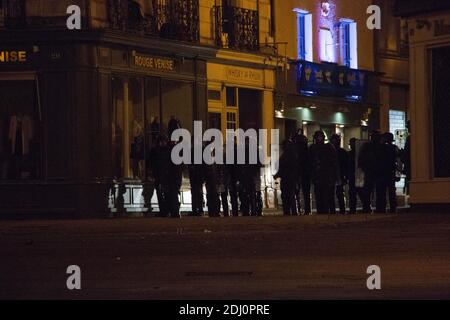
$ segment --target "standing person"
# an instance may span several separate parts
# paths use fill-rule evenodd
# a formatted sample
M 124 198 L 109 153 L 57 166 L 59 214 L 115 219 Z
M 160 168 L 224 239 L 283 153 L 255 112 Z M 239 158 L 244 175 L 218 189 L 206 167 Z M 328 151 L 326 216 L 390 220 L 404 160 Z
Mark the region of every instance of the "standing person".
M 192 157 L 191 161 L 191 165 L 189 165 L 189 176 L 191 188 L 192 204 L 192 216 L 203 216 L 204 212 L 204 205 L 203 188 L 205 181 L 204 163 L 195 164 L 195 157 L 194 153 L 195 149 L 193 143 L 192 148 L 191 157 Z M 193 138 L 194 144 L 195 142 Z
M 310 192 L 311 186 L 309 167 L 309 159 L 308 140 L 300 128 L 294 139 L 296 150 L 298 164 L 298 168 L 297 173 L 298 179 L 296 193 L 297 207 L 298 213 L 301 213 L 301 192 L 303 195 L 303 201 L 304 205 L 303 212 L 306 216 L 307 215 L 311 214 L 311 196 Z
M 218 164 L 214 162 L 213 164 L 205 164 L 205 178 L 207 195 L 207 199 L 208 213 L 210 217 L 220 217 L 220 204 L 218 188 L 218 178 L 219 174 L 218 173 L 219 169 Z M 215 154 L 215 150 L 213 150 L 212 155 L 214 158 Z
M 220 217 L 220 203 L 219 196 L 217 188 L 217 175 L 218 177 L 217 170 L 218 172 L 217 164 L 213 164 L 209 165 L 205 164 L 205 176 L 207 196 L 207 201 L 208 211 L 209 217 Z
M 356 172 L 357 168 L 356 149 L 356 143 L 357 139 L 352 138 L 349 145 L 350 147 L 350 151 L 348 154 L 349 157 L 347 174 L 348 172 L 349 194 L 349 202 L 350 214 L 357 214 L 357 197 L 359 197 L 362 203 L 364 200 L 363 193 L 363 189 L 356 186 Z
M 363 213 L 372 213 L 372 207 L 371 202 L 373 193 L 375 188 L 377 176 L 377 167 L 378 153 L 380 149 L 381 135 L 379 131 L 373 131 L 370 137 L 370 141 L 364 144 L 359 152 L 358 165 L 364 173 L 364 179 L 363 202 Z
M 285 150 L 279 161 L 279 169 L 278 173 L 273 177 L 276 179 L 281 179 L 281 194 L 283 206 L 283 212 L 285 216 L 297 215 L 297 206 L 295 196 L 296 186 L 298 181 L 297 168 L 297 158 L 295 150 L 295 145 L 286 141 L 284 145 Z
M 339 171 L 337 153 L 334 147 L 330 144 L 325 144 L 325 135 L 323 131 L 317 131 L 314 135 L 314 143 L 310 148 L 310 167 L 315 194 L 316 199 L 317 211 L 318 214 L 327 214 L 331 213 L 331 202 L 334 197 L 334 190 L 337 180 L 337 176 Z
M 227 164 L 228 180 L 229 184 L 228 187 L 230 195 L 232 216 L 236 217 L 240 216 L 239 215 L 239 187 L 241 174 L 240 173 L 240 167 L 237 163 L 237 145 L 235 139 L 234 146 L 234 162 L 231 164 Z
M 260 188 L 261 184 L 261 180 L 260 176 L 261 172 L 261 167 L 258 163 L 251 163 L 250 149 L 250 143 L 255 143 L 255 140 L 245 140 L 245 164 L 240 166 L 241 182 L 240 186 L 241 196 L 241 210 L 244 216 L 262 216 L 262 201 Z
M 217 188 L 219 207 L 219 211 L 221 206 L 222 208 L 224 217 L 228 217 L 230 216 L 228 200 L 229 186 L 229 176 L 228 169 L 227 165 L 223 164 L 216 164 L 217 168 L 216 172 L 217 178 Z M 224 153 L 224 159 L 226 159 L 225 151 Z
M 177 143 L 173 142 L 169 142 L 169 166 L 168 164 L 169 171 L 168 175 L 164 178 L 168 180 L 168 191 L 167 195 L 169 214 L 170 218 L 180 218 L 180 195 L 182 183 L 183 170 L 183 166 L 174 164 L 172 160 L 171 155 L 173 149 Z
M 395 184 L 396 182 L 396 178 L 397 160 L 399 152 L 397 146 L 393 145 L 394 137 L 392 133 L 385 133 L 383 136 L 382 143 L 380 146 L 379 158 L 377 162 L 378 164 L 376 191 L 377 204 L 376 209 L 376 213 L 386 213 L 386 194 L 388 191 L 389 197 L 390 213 L 396 213 L 397 209 L 396 188 Z
M 169 214 L 169 202 L 168 197 L 169 187 L 169 183 L 168 177 L 170 169 L 170 150 L 168 146 L 168 140 L 167 136 L 161 135 L 158 136 L 156 146 L 152 149 L 151 154 L 151 166 L 154 179 L 155 187 L 157 194 L 158 201 L 159 207 L 159 217 L 167 217 Z
M 336 196 L 338 200 L 339 206 L 339 210 L 340 214 L 346 214 L 345 191 L 345 187 L 348 181 L 348 154 L 346 150 L 341 147 L 341 136 L 337 134 L 333 134 L 330 140 L 332 145 L 334 146 L 337 152 L 339 165 L 339 172 L 337 184 L 336 189 Z M 331 211 L 335 213 L 335 203 L 334 198 L 331 202 Z

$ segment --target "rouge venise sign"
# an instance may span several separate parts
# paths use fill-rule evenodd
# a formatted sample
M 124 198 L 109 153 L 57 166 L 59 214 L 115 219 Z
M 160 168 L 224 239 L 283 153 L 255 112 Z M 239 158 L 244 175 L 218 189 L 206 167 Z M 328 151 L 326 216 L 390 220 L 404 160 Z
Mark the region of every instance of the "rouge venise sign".
M 136 53 L 133 57 L 133 62 L 135 67 L 155 70 L 162 71 L 171 72 L 175 71 L 175 62 L 173 59 L 156 57 L 148 56 L 137 54 Z
M 22 63 L 27 62 L 28 57 L 27 56 L 27 52 L 25 51 L 4 50 L 1 50 L 0 53 L 0 63 Z

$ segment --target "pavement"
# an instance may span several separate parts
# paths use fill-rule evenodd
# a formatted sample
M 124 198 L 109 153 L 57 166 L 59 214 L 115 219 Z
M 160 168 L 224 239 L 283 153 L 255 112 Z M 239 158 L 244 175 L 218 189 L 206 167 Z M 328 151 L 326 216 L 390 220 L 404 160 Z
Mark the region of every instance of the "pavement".
M 450 299 L 450 215 L 408 213 L 395 215 L 320 216 L 244 218 L 123 219 L 97 220 L 0 221 L 0 299 L 259 299 L 440 299 Z M 75 264 L 81 268 L 81 290 L 67 290 L 67 267 Z M 381 267 L 381 290 L 368 290 L 366 284 L 368 276 L 367 269 L 371 264 Z

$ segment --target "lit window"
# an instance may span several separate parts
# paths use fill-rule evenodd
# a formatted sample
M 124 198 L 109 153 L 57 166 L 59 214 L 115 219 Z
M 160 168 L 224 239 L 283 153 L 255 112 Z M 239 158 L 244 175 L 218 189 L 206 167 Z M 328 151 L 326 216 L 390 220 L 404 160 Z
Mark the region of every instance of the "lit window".
M 326 62 L 330 62 L 332 63 L 336 62 L 335 57 L 335 45 L 333 40 L 333 36 L 331 30 L 322 28 L 321 30 L 320 28 L 320 36 L 321 60 Z
M 300 9 L 296 9 L 293 11 L 297 12 L 297 20 L 298 42 L 298 59 L 300 60 L 313 61 L 312 34 L 312 15 L 305 11 Z
M 298 60 L 304 60 L 312 62 L 313 60 L 312 32 L 312 15 L 306 11 L 299 9 L 294 10 L 297 14 L 297 19 L 298 41 Z
M 354 69 L 358 68 L 357 43 L 357 25 L 354 21 L 346 19 L 341 19 L 341 63 L 346 66 Z

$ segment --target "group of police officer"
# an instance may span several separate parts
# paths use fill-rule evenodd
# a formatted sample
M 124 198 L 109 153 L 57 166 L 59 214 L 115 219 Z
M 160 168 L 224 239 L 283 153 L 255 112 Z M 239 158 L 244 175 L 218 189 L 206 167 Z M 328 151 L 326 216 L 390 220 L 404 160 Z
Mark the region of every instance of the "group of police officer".
M 324 131 L 317 131 L 314 135 L 313 145 L 309 146 L 307 137 L 299 130 L 284 143 L 283 153 L 279 160 L 279 170 L 273 178 L 281 180 L 281 195 L 284 215 L 312 214 L 311 190 L 314 190 L 317 214 L 336 214 L 336 200 L 341 214 L 346 214 L 345 188 L 348 184 L 349 213 L 354 214 L 357 210 L 357 196 L 361 200 L 363 212 L 372 213 L 372 197 L 376 194 L 376 213 L 385 213 L 387 208 L 386 194 L 389 194 L 389 208 L 391 213 L 395 213 L 397 209 L 396 189 L 395 184 L 398 180 L 399 156 L 399 149 L 393 144 L 394 138 L 391 133 L 382 134 L 377 131 L 372 132 L 370 141 L 363 144 L 356 154 L 356 139 L 350 139 L 350 152 L 341 147 L 341 137 L 334 133 L 327 144 Z M 207 212 L 210 217 L 220 217 L 222 212 L 224 217 L 235 216 L 263 216 L 263 204 L 261 192 L 261 165 L 249 163 L 249 141 L 245 141 L 246 164 L 197 164 L 193 161 L 187 166 L 191 188 L 193 216 L 203 216 L 205 207 L 203 190 L 206 189 L 206 202 Z M 144 192 L 144 197 L 150 199 L 156 191 L 159 205 L 159 216 L 180 218 L 180 203 L 179 198 L 185 166 L 174 164 L 171 158 L 172 150 L 176 144 L 163 135 L 158 135 L 154 146 L 148 156 L 147 168 L 150 168 L 153 179 L 149 192 L 148 186 Z M 179 121 L 173 118 L 168 125 L 169 137 L 176 129 L 181 128 Z M 236 160 L 238 147 L 236 141 L 234 149 Z
M 203 162 L 197 165 L 194 160 L 194 149 L 191 153 L 192 157 L 191 165 L 176 165 L 172 160 L 171 155 L 176 143 L 168 139 L 176 129 L 182 128 L 177 119 L 171 118 L 168 127 L 168 135 L 158 135 L 154 137 L 156 141 L 147 158 L 147 166 L 152 182 L 146 184 L 144 190 L 147 206 L 151 208 L 151 199 L 156 191 L 159 207 L 159 216 L 180 218 L 180 204 L 179 197 L 182 184 L 183 170 L 188 169 L 192 199 L 192 216 L 203 216 L 205 205 L 203 191 L 206 187 L 206 202 L 207 212 L 210 217 L 220 217 L 222 212 L 224 217 L 235 216 L 262 216 L 263 212 L 262 196 L 260 188 L 261 182 L 260 171 L 262 167 L 258 164 L 250 164 L 248 156 L 249 142 L 245 146 L 247 158 L 244 164 L 207 164 Z M 234 150 L 235 154 L 234 159 L 237 159 L 238 146 L 235 142 Z M 231 207 L 228 205 L 231 198 Z M 226 159 L 226 153 L 222 156 Z
M 317 131 L 314 135 L 314 143 L 308 147 L 308 139 L 299 131 L 284 143 L 284 152 L 280 159 L 279 171 L 274 178 L 281 178 L 281 188 L 284 215 L 297 215 L 302 213 L 300 197 L 303 192 L 304 214 L 311 214 L 311 199 L 310 190 L 313 185 L 318 214 L 336 214 L 336 199 L 338 204 L 340 214 L 346 214 L 345 188 L 348 184 L 349 213 L 355 214 L 357 210 L 357 197 L 361 199 L 363 213 L 372 213 L 372 200 L 374 193 L 376 197 L 375 213 L 387 213 L 387 199 L 385 195 L 389 194 L 389 213 L 397 212 L 396 182 L 400 180 L 398 174 L 400 166 L 400 150 L 393 144 L 394 136 L 390 133 L 381 134 L 377 131 L 372 132 L 370 141 L 363 144 L 357 155 L 356 150 L 356 139 L 350 139 L 350 151 L 346 151 L 341 145 L 341 137 L 336 134 L 332 135 L 328 144 L 324 131 Z

